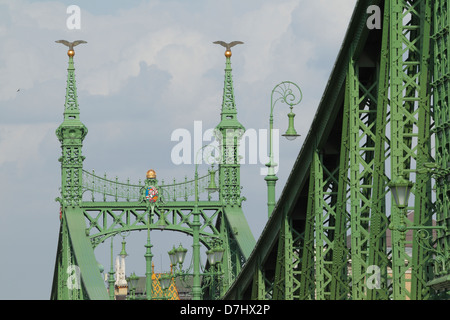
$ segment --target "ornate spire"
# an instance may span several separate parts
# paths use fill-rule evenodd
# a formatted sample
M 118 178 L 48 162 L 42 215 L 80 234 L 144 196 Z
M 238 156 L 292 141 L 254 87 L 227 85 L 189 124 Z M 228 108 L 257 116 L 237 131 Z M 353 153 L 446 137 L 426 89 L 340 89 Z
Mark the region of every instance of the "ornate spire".
M 231 55 L 232 57 L 231 47 L 232 47 L 238 44 L 244 44 L 240 41 L 235 41 L 228 43 L 221 41 L 216 41 L 215 44 L 220 44 L 226 48 L 225 55 L 226 59 L 225 74 L 222 105 L 221 114 L 221 122 L 216 129 L 232 128 L 230 129 L 240 129 L 244 130 L 244 128 L 237 120 L 237 113 L 235 101 L 233 84 L 231 62 Z
M 75 54 L 73 47 L 81 43 L 86 43 L 84 40 L 80 40 L 73 42 L 68 42 L 64 40 L 58 40 L 57 43 L 62 43 L 69 47 L 68 54 L 69 57 L 68 70 L 66 92 L 65 102 L 64 117 L 64 121 L 58 129 L 56 134 L 61 142 L 62 136 L 62 127 L 68 126 L 73 127 L 80 127 L 82 135 L 81 139 L 83 139 L 87 133 L 87 129 L 81 122 L 79 118 L 80 113 L 78 104 L 74 62 L 73 58 Z
M 231 60 L 231 47 L 237 44 L 243 44 L 239 41 L 228 43 L 216 40 L 215 44 L 220 44 L 226 48 L 225 54 L 226 60 L 225 75 L 222 106 L 221 113 L 221 121 L 215 130 L 216 136 L 221 148 L 222 161 L 219 167 L 219 178 L 221 182 L 220 197 L 225 205 L 240 206 L 242 201 L 240 190 L 240 170 L 239 145 L 240 139 L 244 133 L 245 129 L 241 123 L 237 119 L 237 111 L 235 101 L 232 75 Z
M 64 117 L 63 121 L 56 131 L 56 135 L 61 143 L 62 155 L 59 160 L 61 163 L 61 174 L 62 178 L 61 193 L 62 200 L 60 199 L 62 206 L 71 205 L 73 206 L 78 204 L 82 197 L 82 165 L 84 158 L 81 151 L 83 141 L 88 131 L 84 124 L 81 122 L 79 117 L 80 113 L 78 105 L 76 84 L 75 77 L 75 70 L 73 58 L 74 54 L 73 46 L 86 41 L 78 41 L 71 43 L 64 40 L 59 40 L 58 42 L 69 46 L 68 57 L 69 55 L 69 61 L 65 102 Z

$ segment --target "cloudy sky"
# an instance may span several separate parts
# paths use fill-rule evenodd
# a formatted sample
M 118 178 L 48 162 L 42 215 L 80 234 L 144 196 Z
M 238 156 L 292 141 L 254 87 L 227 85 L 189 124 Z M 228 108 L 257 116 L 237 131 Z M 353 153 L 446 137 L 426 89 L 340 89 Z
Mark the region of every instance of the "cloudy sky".
M 67 71 L 67 48 L 54 42 L 59 39 L 74 40 L 83 39 L 89 43 L 76 47 L 75 64 L 81 120 L 89 129 L 83 148 L 84 168 L 134 182 L 144 178 L 147 169 L 154 168 L 159 178 L 168 181 L 194 176 L 194 165 L 175 164 L 170 152 L 178 142 L 170 139 L 176 129 L 185 129 L 193 134 L 195 121 L 201 121 L 203 133 L 219 124 L 225 64 L 224 48 L 212 43 L 217 40 L 229 41 L 240 40 L 246 44 L 233 47 L 232 65 L 238 118 L 247 130 L 267 130 L 271 90 L 282 81 L 288 80 L 300 85 L 304 99 L 296 108 L 296 130 L 303 136 L 291 143 L 280 136 L 277 194 L 281 192 L 308 130 L 345 34 L 356 0 L 232 0 L 226 1 L 188 0 L 67 1 L 0 0 L 0 249 L 2 254 L 0 260 L 0 299 L 48 299 L 50 295 L 59 227 L 59 205 L 53 200 L 59 196 L 60 178 L 59 158 L 61 150 L 54 132 L 62 121 Z M 267 159 L 258 155 L 256 163 L 243 163 L 241 173 L 243 194 L 248 199 L 242 205 L 255 239 L 259 237 L 267 218 L 265 180 L 260 171 Z M 127 251 L 130 255 L 127 272 L 145 273 L 145 237 L 130 235 Z M 166 251 L 175 243 L 164 233 L 152 232 L 155 271 L 166 270 L 169 263 Z M 69 29 L 67 8 L 74 3 L 81 9 L 80 29 Z M 275 127 L 283 133 L 287 127 L 286 105 L 276 105 L 275 110 Z M 109 270 L 108 246 L 98 251 L 98 260 Z M 199 166 L 200 173 L 207 170 L 207 166 Z M 183 245 L 191 250 L 189 239 Z M 119 238 L 114 246 L 119 251 Z

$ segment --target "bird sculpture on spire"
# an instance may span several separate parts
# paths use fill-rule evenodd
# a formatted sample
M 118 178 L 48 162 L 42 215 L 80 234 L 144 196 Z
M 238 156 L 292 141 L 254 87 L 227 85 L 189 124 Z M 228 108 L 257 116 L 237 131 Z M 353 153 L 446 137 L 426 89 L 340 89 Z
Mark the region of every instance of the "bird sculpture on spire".
M 87 43 L 86 41 L 82 40 L 78 40 L 71 42 L 64 40 L 57 40 L 56 43 L 61 43 L 69 47 L 68 54 L 71 57 L 73 57 L 75 53 L 74 51 L 74 47 L 78 45 L 83 43 Z
M 229 43 L 227 43 L 223 41 L 215 41 L 214 44 L 219 44 L 226 48 L 225 55 L 227 57 L 231 57 L 232 53 L 231 52 L 231 47 L 232 47 L 238 44 L 242 44 L 245 42 L 239 41 L 233 41 Z

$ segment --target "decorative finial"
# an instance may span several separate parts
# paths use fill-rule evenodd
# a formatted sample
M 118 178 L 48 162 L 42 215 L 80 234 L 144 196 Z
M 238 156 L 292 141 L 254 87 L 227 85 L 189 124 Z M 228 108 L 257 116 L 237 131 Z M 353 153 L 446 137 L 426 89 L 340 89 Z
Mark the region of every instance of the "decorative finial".
M 228 43 L 227 43 L 223 41 L 215 41 L 214 44 L 219 44 L 226 48 L 225 55 L 228 58 L 230 58 L 232 54 L 231 50 L 231 46 L 232 47 L 238 44 L 243 44 L 243 42 L 241 41 L 235 41 Z
M 156 177 L 156 172 L 152 169 L 151 169 L 147 171 L 146 178 L 149 179 L 155 179 Z
M 61 43 L 69 47 L 69 49 L 67 53 L 69 57 L 73 57 L 75 54 L 75 52 L 73 48 L 74 47 L 79 44 L 83 43 L 87 43 L 87 42 L 83 40 L 79 40 L 72 42 L 71 42 L 64 40 L 57 40 L 56 43 Z

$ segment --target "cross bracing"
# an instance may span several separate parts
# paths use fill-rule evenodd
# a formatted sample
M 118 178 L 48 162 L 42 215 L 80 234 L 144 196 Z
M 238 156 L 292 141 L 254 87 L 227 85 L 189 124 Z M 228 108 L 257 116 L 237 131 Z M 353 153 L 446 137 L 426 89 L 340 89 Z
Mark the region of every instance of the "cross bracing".
M 193 238 L 193 299 L 220 297 L 236 278 L 254 246 L 255 241 L 242 210 L 241 203 L 245 198 L 241 196 L 240 167 L 237 151 L 243 127 L 237 119 L 236 103 L 234 99 L 231 63 L 231 52 L 227 51 L 221 122 L 216 128 L 219 157 L 218 169 L 211 168 L 206 175 L 199 178 L 196 167 L 194 179 L 168 183 L 158 182 L 155 170 L 148 170 L 145 180 L 136 184 L 108 178 L 106 174 L 102 177 L 83 169 L 84 156 L 82 148 L 87 129 L 81 121 L 75 80 L 74 51 L 68 50 L 69 62 L 64 120 L 56 131 L 62 149 L 61 164 L 61 195 L 56 199 L 61 205 L 60 218 L 61 222 L 51 299 L 114 299 L 114 272 L 110 270 L 108 291 L 103 281 L 100 268 L 96 260 L 94 251 L 98 246 L 114 236 L 143 230 L 147 231 L 146 255 L 146 299 L 152 299 L 152 244 L 150 234 L 152 230 L 160 230 L 185 233 Z M 219 264 L 208 264 L 203 267 L 209 275 L 217 268 L 216 281 L 203 277 L 204 284 L 200 278 L 200 245 L 208 249 L 222 248 L 223 258 Z M 219 189 L 219 196 L 212 196 L 210 192 Z M 207 192 L 206 199 L 199 199 Z
M 448 55 L 449 5 L 447 1 L 394 1 L 358 1 L 341 48 L 313 122 L 281 195 L 248 261 L 224 298 L 229 299 L 369 300 L 408 299 L 422 300 L 448 298 L 449 282 L 448 209 L 448 150 L 447 127 L 448 113 Z M 388 185 L 399 178 L 405 178 L 414 183 L 410 200 L 405 209 L 396 207 Z M 381 28 L 369 28 L 368 20 L 372 14 L 371 5 L 380 8 Z M 425 239 L 426 235 L 431 235 L 433 218 L 438 218 L 432 239 Z M 413 214 L 412 222 L 404 216 L 405 211 Z M 405 230 L 411 229 L 412 238 L 405 237 Z M 441 146 L 434 151 L 432 145 Z
M 231 147 L 222 145 L 222 153 L 231 162 L 218 168 L 221 201 L 211 200 L 198 203 L 199 241 L 207 245 L 207 239 L 217 237 L 227 246 L 222 266 L 227 272 L 222 281 L 221 299 L 327 300 L 448 299 L 450 270 L 450 235 L 448 229 L 450 221 L 449 137 L 450 47 L 450 4 L 443 0 L 358 0 L 348 29 L 310 129 L 284 188 L 260 237 L 255 244 L 240 207 L 240 169 L 236 161 L 237 139 Z M 63 287 L 67 277 L 60 271 L 75 263 L 87 269 L 94 247 L 115 233 L 127 229 L 157 229 L 163 225 L 168 229 L 193 234 L 193 212 L 197 203 L 187 189 L 188 181 L 168 196 L 149 221 L 149 206 L 142 199 L 140 184 L 134 186 L 134 196 L 129 196 L 129 183 L 118 184 L 110 180 L 112 188 L 99 186 L 99 178 L 88 187 L 79 178 L 88 176 L 82 167 L 81 142 L 88 130 L 80 123 L 67 120 L 57 132 L 63 147 L 62 168 L 63 181 L 61 203 L 63 208 L 56 266 L 53 298 L 105 298 L 94 271 L 86 274 L 78 292 L 71 296 Z M 218 129 L 242 131 L 242 125 L 236 121 L 236 106 L 233 93 L 230 61 L 227 57 L 222 118 Z M 404 209 L 395 203 L 389 186 L 401 178 L 414 183 L 409 201 Z M 380 28 L 369 28 L 370 6 L 377 6 L 380 10 Z M 99 193 L 100 199 L 108 197 L 111 201 L 82 201 L 93 191 Z M 77 108 L 68 103 L 67 114 L 78 120 Z M 74 82 L 69 68 L 68 85 Z M 406 217 L 406 212 L 414 213 L 411 220 Z M 406 237 L 406 230 L 412 233 L 412 237 Z

